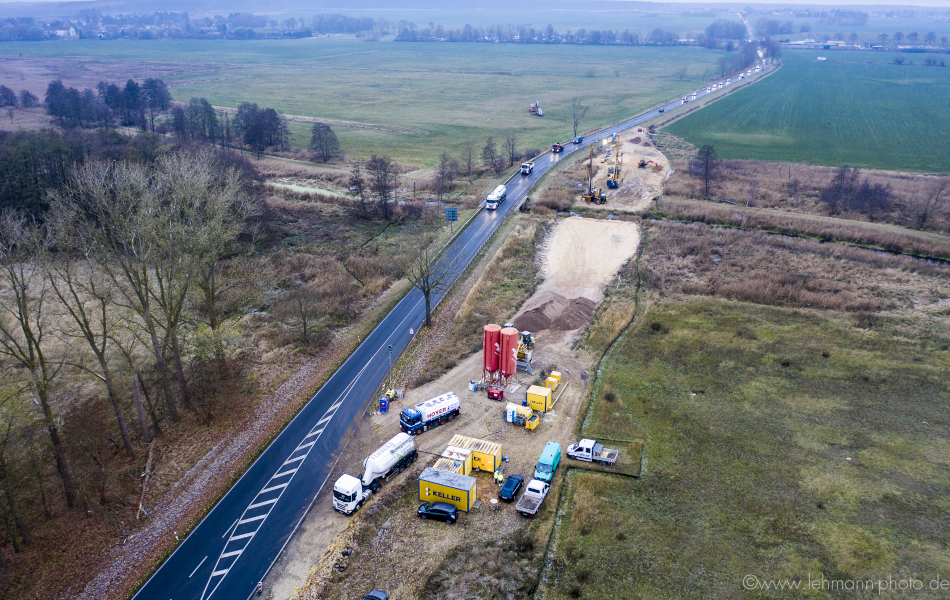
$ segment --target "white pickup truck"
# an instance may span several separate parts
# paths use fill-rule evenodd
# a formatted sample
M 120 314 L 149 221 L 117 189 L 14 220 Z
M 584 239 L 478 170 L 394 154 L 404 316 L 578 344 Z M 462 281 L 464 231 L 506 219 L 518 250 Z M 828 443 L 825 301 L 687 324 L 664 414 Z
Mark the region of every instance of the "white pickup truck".
M 596 462 L 603 466 L 610 464 L 614 464 L 617 460 L 619 454 L 618 450 L 606 449 L 599 443 L 591 439 L 583 439 L 578 442 L 570 445 L 567 450 L 567 456 L 572 459 L 590 462 Z
M 536 479 L 532 479 L 528 484 L 522 496 L 516 505 L 517 512 L 526 517 L 531 517 L 535 515 L 539 509 L 550 489 L 550 485 Z

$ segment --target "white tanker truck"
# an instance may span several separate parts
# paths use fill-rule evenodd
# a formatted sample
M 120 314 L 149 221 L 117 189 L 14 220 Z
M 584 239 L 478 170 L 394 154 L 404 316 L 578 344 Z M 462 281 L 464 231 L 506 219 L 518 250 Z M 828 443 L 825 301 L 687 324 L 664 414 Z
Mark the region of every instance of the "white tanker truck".
M 363 461 L 364 472 L 361 479 L 344 473 L 335 483 L 333 489 L 333 508 L 343 514 L 353 514 L 375 492 L 380 490 L 382 482 L 401 472 L 416 460 L 418 453 L 414 446 L 413 437 L 405 433 L 399 433 Z

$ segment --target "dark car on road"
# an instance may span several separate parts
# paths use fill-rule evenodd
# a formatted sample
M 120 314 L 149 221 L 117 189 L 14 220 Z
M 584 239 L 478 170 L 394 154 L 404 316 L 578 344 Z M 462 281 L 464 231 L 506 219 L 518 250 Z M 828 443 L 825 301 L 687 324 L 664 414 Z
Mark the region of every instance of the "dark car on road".
M 661 113 L 662 113 L 666 110 L 664 108 L 660 108 L 658 112 Z
M 498 495 L 500 499 L 506 502 L 511 502 L 515 500 L 517 495 L 524 483 L 523 477 L 516 475 L 510 475 L 505 480 L 500 490 Z
M 372 590 L 369 594 L 365 596 L 363 600 L 388 600 L 388 594 L 384 592 L 376 590 Z
M 449 524 L 454 524 L 458 518 L 458 509 L 453 505 L 442 502 L 432 502 L 422 504 L 418 510 L 418 514 L 421 519 L 428 519 L 441 520 Z

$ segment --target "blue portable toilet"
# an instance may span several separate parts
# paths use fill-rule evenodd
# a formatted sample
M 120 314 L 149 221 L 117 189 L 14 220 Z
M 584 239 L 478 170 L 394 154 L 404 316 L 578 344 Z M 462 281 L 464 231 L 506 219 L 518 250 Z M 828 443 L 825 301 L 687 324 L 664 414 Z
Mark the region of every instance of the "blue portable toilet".
M 382 396 L 379 401 L 380 405 L 380 412 L 387 415 L 389 408 L 389 400 L 386 396 Z

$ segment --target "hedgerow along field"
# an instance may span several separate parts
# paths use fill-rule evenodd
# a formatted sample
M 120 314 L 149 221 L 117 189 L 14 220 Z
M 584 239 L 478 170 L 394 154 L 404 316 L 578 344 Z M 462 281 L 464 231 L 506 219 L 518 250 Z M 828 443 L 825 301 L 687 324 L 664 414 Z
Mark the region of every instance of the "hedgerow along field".
M 742 584 L 746 574 L 762 580 L 852 579 L 915 578 L 928 582 L 944 574 L 948 563 L 950 438 L 946 435 L 950 392 L 945 375 L 950 364 L 947 348 L 857 327 L 845 320 L 799 311 L 726 301 L 693 299 L 680 302 L 664 300 L 647 311 L 640 324 L 623 336 L 605 360 L 581 435 L 644 439 L 645 471 L 640 480 L 574 470 L 561 497 L 556 549 L 548 598 L 780 598 L 827 597 L 827 590 L 811 596 L 798 591 L 747 591 Z M 944 598 L 947 591 L 924 589 L 913 598 Z
M 175 100 L 187 102 L 191 97 L 205 97 L 215 106 L 235 107 L 243 101 L 269 106 L 288 114 L 383 125 L 386 129 L 335 127 L 345 153 L 364 159 L 373 154 L 389 154 L 404 163 L 429 166 L 445 151 L 456 156 L 463 142 L 473 140 L 479 152 L 489 135 L 499 144 L 509 132 L 517 133 L 519 149 L 542 148 L 571 136 L 570 101 L 575 95 L 591 108 L 580 127 L 586 129 L 624 119 L 659 102 L 697 88 L 715 73 L 719 52 L 688 48 L 550 45 L 361 42 L 350 36 L 293 40 L 225 41 L 164 40 L 121 42 L 85 41 L 3 45 L 0 58 L 38 58 L 55 61 L 68 86 L 70 67 L 86 61 L 112 61 L 124 67 L 133 62 L 136 72 L 161 72 Z M 307 124 L 292 124 L 293 144 L 305 145 L 309 140 Z M 540 119 L 527 112 L 530 102 L 540 101 L 545 115 Z
M 666 126 L 666 131 L 684 138 L 698 147 L 712 144 L 721 158 L 795 162 L 832 166 L 847 165 L 870 168 L 922 172 L 950 172 L 950 95 L 950 68 L 924 66 L 925 54 L 906 54 L 915 65 L 893 65 L 894 52 L 785 51 L 782 59 L 784 66 L 771 76 Z M 827 62 L 816 62 L 817 56 L 826 56 Z M 935 55 L 939 59 L 950 60 L 946 55 Z

